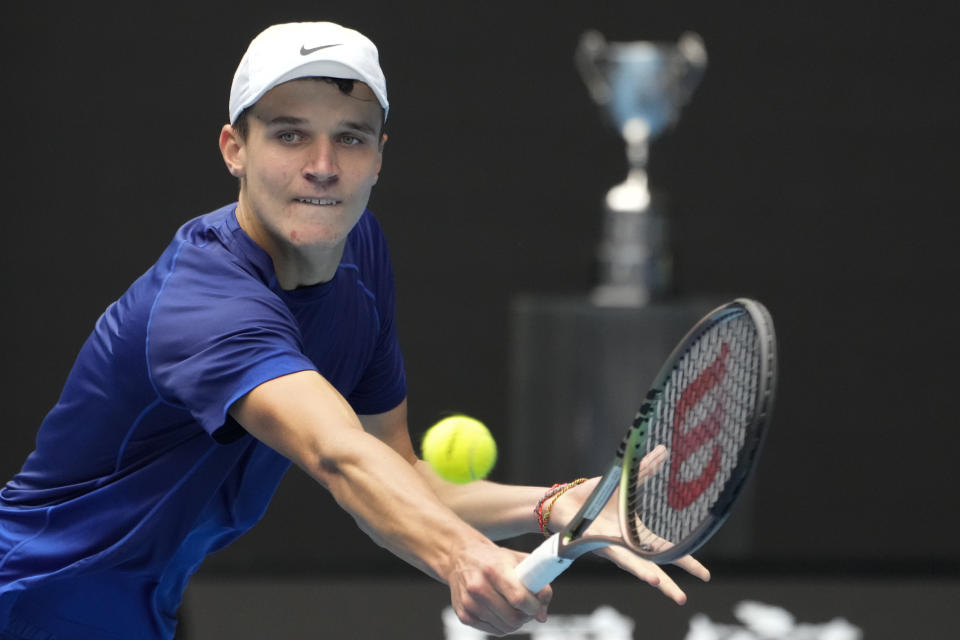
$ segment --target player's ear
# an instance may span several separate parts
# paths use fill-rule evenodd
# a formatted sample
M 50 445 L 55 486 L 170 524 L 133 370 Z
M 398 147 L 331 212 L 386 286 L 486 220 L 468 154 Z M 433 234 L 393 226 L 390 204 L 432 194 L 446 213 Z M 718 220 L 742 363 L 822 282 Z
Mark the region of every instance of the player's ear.
M 378 150 L 379 156 L 376 172 L 376 178 L 374 182 L 375 184 L 379 178 L 379 174 L 382 168 L 382 156 L 384 148 L 388 137 L 384 132 L 381 136 L 378 146 Z
M 235 177 L 240 178 L 244 177 L 245 171 L 245 152 L 246 146 L 238 131 L 229 124 L 225 124 L 221 130 L 219 138 L 219 145 L 223 159 L 230 173 Z

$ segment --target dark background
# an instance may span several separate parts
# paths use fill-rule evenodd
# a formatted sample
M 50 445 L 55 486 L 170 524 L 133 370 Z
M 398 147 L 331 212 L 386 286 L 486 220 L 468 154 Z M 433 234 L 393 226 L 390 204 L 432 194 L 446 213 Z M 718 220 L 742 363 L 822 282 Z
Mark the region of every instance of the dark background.
M 510 304 L 522 293 L 580 294 L 589 290 L 603 195 L 626 172 L 623 144 L 592 104 L 571 60 L 581 32 L 595 27 L 612 40 L 675 40 L 683 30 L 696 30 L 705 40 L 711 66 L 675 129 L 656 141 L 651 152 L 651 183 L 672 217 L 679 295 L 748 295 L 766 302 L 777 322 L 782 370 L 775 421 L 756 484 L 753 567 L 956 575 L 960 431 L 955 424 L 957 254 L 955 250 L 957 90 L 955 3 L 779 2 L 524 2 L 444 3 L 299 2 L 279 0 L 267 3 L 132 3 L 67 5 L 8 3 L 0 27 L 2 64 L 2 281 L 3 418 L 0 428 L 0 476 L 11 477 L 31 448 L 34 430 L 55 399 L 77 351 L 102 309 L 156 258 L 181 222 L 235 199 L 236 184 L 223 167 L 215 141 L 226 114 L 231 76 L 250 38 L 274 21 L 330 19 L 361 30 L 378 43 L 392 102 L 383 172 L 371 203 L 390 239 L 398 278 L 399 326 L 407 360 L 413 437 L 446 411 L 463 411 L 485 419 L 501 442 L 507 442 Z M 233 548 L 211 559 L 207 571 L 399 570 L 399 564 L 369 542 L 324 493 L 293 471 L 263 522 Z

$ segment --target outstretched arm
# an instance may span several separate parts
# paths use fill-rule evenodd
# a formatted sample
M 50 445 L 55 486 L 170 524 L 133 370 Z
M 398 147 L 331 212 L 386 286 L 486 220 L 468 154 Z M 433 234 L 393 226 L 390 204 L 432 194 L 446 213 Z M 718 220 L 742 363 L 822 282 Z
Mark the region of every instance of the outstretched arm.
M 306 371 L 281 377 L 262 384 L 234 403 L 230 414 L 252 435 L 294 462 L 329 490 L 337 501 L 379 545 L 449 585 L 454 608 L 465 623 L 499 635 L 514 630 L 533 616 L 544 619 L 551 593 L 547 588 L 535 597 L 513 576 L 513 568 L 522 555 L 499 547 L 440 502 L 425 480 L 388 443 L 366 432 L 346 400 L 316 372 Z
M 434 473 L 428 464 L 417 458 L 409 436 L 405 401 L 394 410 L 375 416 L 360 416 L 364 428 L 389 444 L 413 464 L 441 500 L 464 520 L 491 538 L 499 539 L 540 531 L 533 509 L 545 492 L 546 487 L 517 486 L 481 481 L 458 485 L 447 482 Z M 661 567 L 632 553 L 623 547 L 611 546 L 596 552 L 647 583 L 656 587 L 668 597 L 679 604 L 686 603 L 686 595 Z M 599 480 L 595 478 L 572 489 L 558 500 L 553 510 L 549 529 L 556 532 L 571 520 Z M 590 527 L 592 532 L 613 537 L 619 536 L 619 522 L 616 510 L 616 495 Z M 709 571 L 693 557 L 688 556 L 679 560 L 675 564 L 702 580 L 710 580 Z
M 388 444 L 412 465 L 445 505 L 492 540 L 503 539 L 537 531 L 537 521 L 532 509 L 545 490 L 541 487 L 506 485 L 481 480 L 460 485 L 448 482 L 439 477 L 426 462 L 418 458 L 410 439 L 407 417 L 407 405 L 405 401 L 396 408 L 383 414 L 359 416 L 364 429 Z

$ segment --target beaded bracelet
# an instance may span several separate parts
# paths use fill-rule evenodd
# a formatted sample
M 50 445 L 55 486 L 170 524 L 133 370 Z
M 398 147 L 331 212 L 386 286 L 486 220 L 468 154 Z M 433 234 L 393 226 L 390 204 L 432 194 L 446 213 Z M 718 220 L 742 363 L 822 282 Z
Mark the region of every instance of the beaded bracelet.
M 538 502 L 534 509 L 540 531 L 545 537 L 549 537 L 550 533 L 547 529 L 547 525 L 554 505 L 561 495 L 576 486 L 586 481 L 588 478 L 579 478 L 568 483 L 560 483 L 552 485 L 550 488 Z M 547 500 L 551 500 L 546 509 L 543 508 Z

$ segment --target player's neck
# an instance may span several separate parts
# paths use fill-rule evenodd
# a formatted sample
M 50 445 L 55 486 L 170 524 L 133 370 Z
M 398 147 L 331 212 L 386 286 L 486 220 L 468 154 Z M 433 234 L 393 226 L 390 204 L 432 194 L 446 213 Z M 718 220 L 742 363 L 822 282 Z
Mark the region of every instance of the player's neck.
M 236 212 L 237 221 L 246 234 L 271 257 L 279 286 L 285 290 L 292 290 L 299 287 L 319 284 L 330 281 L 336 273 L 345 248 L 345 239 L 331 246 L 321 245 L 307 245 L 303 246 L 281 241 L 260 223 L 256 216 L 252 215 L 241 196 Z
M 336 273 L 343 253 L 344 243 L 332 249 L 302 248 L 283 247 L 284 250 L 273 252 L 266 250 L 271 256 L 279 285 L 283 290 L 292 290 L 299 287 L 319 284 L 330 281 Z

